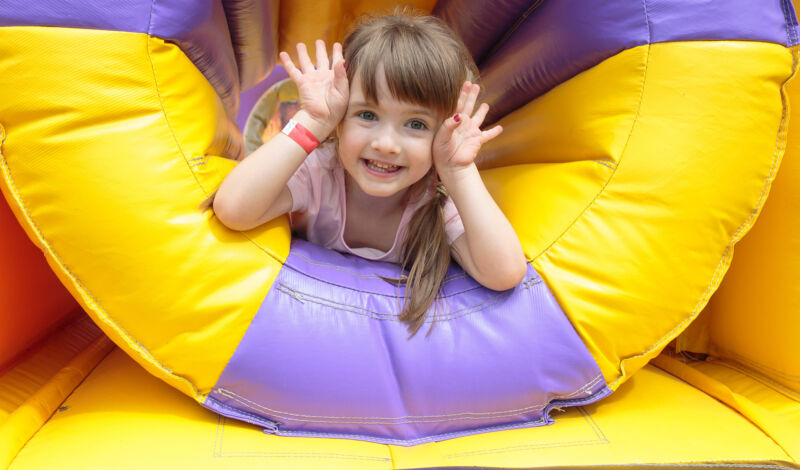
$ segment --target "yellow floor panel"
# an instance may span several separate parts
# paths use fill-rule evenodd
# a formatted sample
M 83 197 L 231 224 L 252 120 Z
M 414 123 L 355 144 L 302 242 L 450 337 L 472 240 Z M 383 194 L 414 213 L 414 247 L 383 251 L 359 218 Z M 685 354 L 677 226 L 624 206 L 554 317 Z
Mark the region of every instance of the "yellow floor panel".
M 255 427 L 222 418 L 198 406 L 194 401 L 149 375 L 119 349 L 111 353 L 71 395 L 51 419 L 28 443 L 10 466 L 10 470 L 49 469 L 234 469 L 246 468 L 295 469 L 379 469 L 460 466 L 524 467 L 704 463 L 737 462 L 741 463 L 792 462 L 771 439 L 735 411 L 659 369 L 647 366 L 606 401 L 558 413 L 553 426 L 472 436 L 408 448 L 337 439 L 290 438 L 267 435 Z
M 0 426 L 8 416 L 27 400 L 71 360 L 102 334 L 86 315 L 73 315 L 64 325 L 21 359 L 7 371 L 0 372 Z
M 766 434 L 796 462 L 800 462 L 800 394 L 769 378 L 747 367 L 728 360 L 709 357 L 704 361 L 666 352 L 654 359 L 653 364 L 726 404 L 744 416 Z
M 734 391 L 747 397 L 767 410 L 779 416 L 800 432 L 800 393 L 793 390 L 750 368 L 732 361 L 724 359 L 709 358 L 707 361 L 690 364 L 693 368 L 702 372 L 706 375 L 726 384 Z

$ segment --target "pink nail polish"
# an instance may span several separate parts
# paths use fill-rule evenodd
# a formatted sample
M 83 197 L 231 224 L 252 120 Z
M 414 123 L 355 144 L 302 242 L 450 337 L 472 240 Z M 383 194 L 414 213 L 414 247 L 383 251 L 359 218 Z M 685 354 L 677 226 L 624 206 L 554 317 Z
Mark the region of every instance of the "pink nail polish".
M 454 118 L 455 122 L 460 122 L 460 118 L 459 114 L 455 114 L 457 115 L 454 115 Z

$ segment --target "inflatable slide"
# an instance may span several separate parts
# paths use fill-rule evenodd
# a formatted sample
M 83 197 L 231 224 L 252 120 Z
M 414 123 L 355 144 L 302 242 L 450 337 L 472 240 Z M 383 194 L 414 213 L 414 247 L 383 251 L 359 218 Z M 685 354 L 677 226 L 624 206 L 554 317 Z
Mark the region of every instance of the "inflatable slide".
M 319 38 L 336 42 L 360 13 L 394 7 L 394 2 L 238 0 L 7 1 L 0 4 L 0 405 L 0 468 L 276 468 L 800 468 L 800 206 L 800 151 L 793 106 L 800 94 L 795 82 L 800 31 L 792 2 L 739 0 L 541 1 L 416 0 L 414 7 L 441 17 L 462 37 L 479 67 L 492 122 L 506 130 L 478 156 L 484 181 L 521 238 L 529 271 L 520 285 L 502 293 L 483 288 L 453 264 L 444 285 L 435 329 L 410 339 L 398 318 L 402 287 L 385 280 L 401 275 L 400 267 L 348 256 L 293 238 L 284 217 L 247 232 L 230 231 L 205 204 L 229 170 L 296 108 L 296 97 L 275 61 L 278 51 Z

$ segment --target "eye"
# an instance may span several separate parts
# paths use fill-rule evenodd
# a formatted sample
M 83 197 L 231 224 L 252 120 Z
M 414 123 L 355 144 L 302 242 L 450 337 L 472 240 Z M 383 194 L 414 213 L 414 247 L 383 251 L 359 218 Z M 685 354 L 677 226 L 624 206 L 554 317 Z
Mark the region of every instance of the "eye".
M 407 125 L 411 128 L 415 130 L 424 130 L 428 128 L 428 127 L 425 122 L 417 119 L 415 119 L 410 121 Z
M 362 111 L 357 114 L 357 116 L 365 120 L 371 121 L 376 119 L 376 117 L 374 113 L 370 111 Z

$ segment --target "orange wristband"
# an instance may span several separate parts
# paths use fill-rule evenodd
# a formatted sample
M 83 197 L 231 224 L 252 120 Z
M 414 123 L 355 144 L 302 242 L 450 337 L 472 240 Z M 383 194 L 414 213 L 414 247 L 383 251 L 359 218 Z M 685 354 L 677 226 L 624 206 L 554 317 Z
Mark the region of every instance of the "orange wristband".
M 281 132 L 289 137 L 301 146 L 306 152 L 308 154 L 321 144 L 319 141 L 309 130 L 293 119 L 290 119 L 282 130 Z

